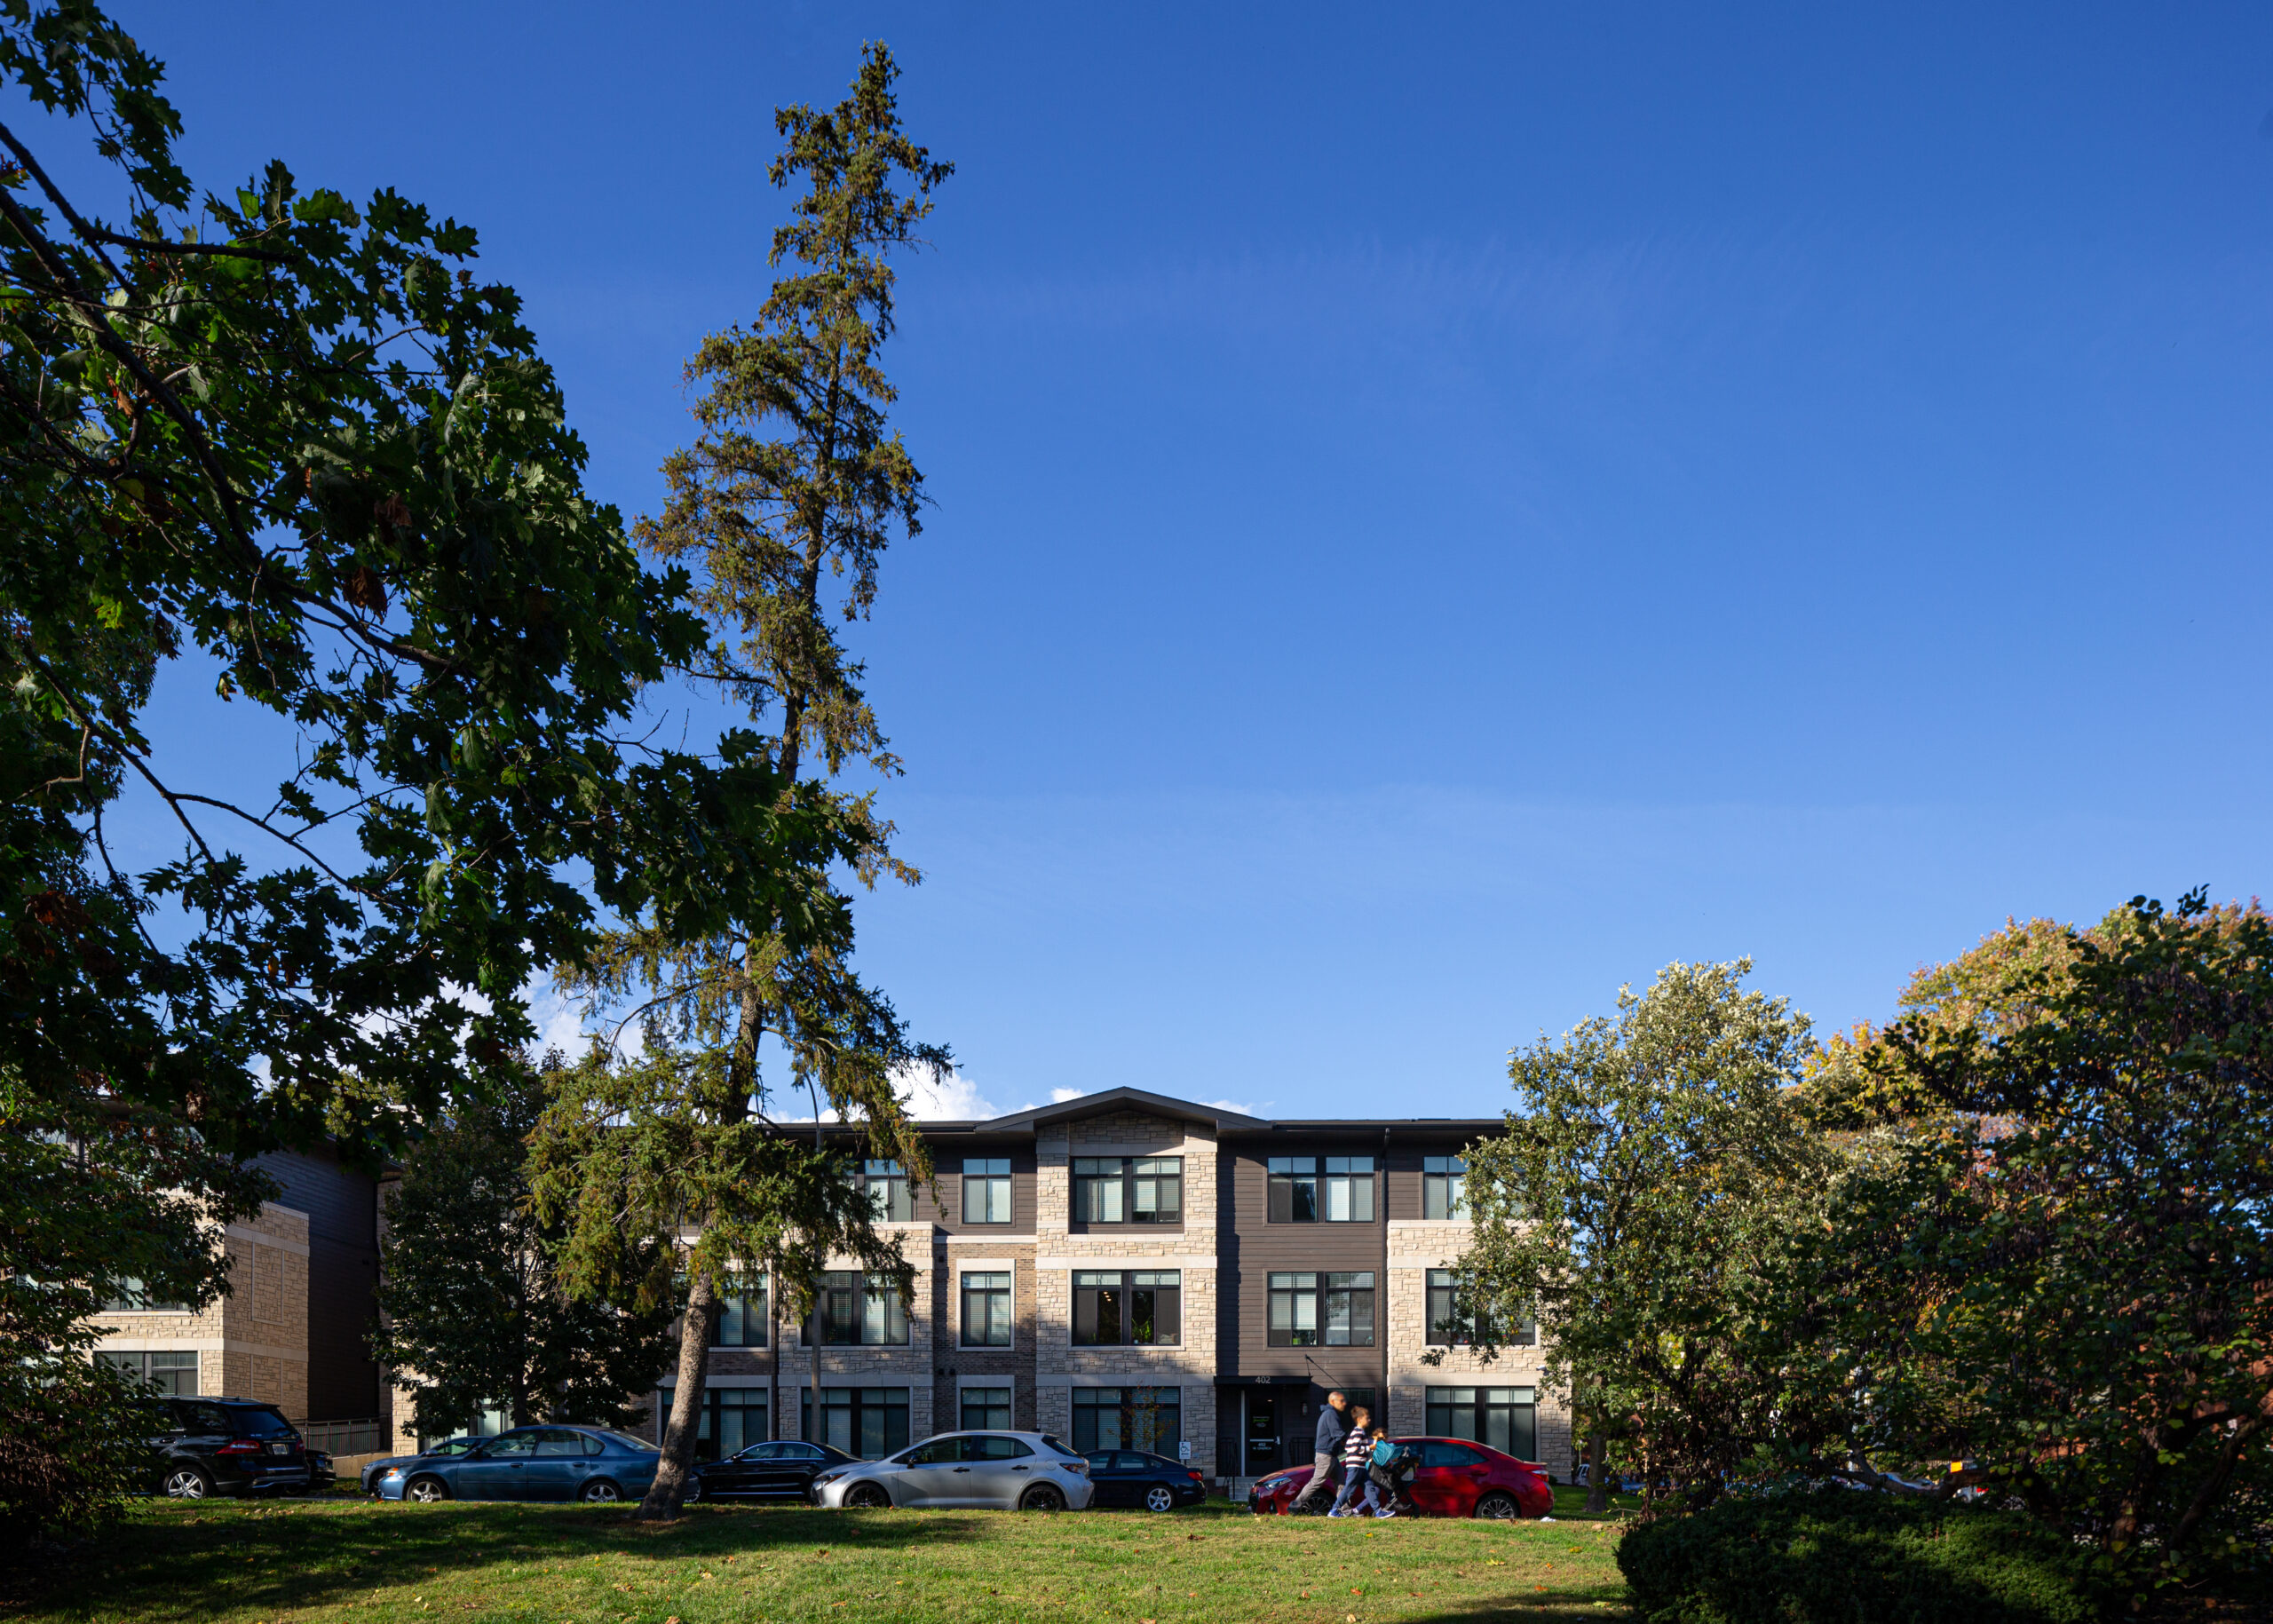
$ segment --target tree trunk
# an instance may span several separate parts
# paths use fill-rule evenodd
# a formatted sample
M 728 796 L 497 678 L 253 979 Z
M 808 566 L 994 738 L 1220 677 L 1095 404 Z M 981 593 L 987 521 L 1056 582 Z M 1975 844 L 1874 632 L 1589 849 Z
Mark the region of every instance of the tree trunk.
M 693 1272 L 682 1323 L 676 1387 L 655 1477 L 638 1512 L 641 1520 L 672 1520 L 680 1515 L 685 1485 L 691 1474 L 706 1388 L 709 1318 L 714 1301 L 713 1281 L 707 1269 Z
M 1603 1435 L 1598 1428 L 1588 1436 L 1585 1447 L 1585 1455 L 1588 1491 L 1584 1509 L 1588 1515 L 1604 1515 L 1610 1509 L 1610 1495 L 1604 1476 L 1604 1446 Z

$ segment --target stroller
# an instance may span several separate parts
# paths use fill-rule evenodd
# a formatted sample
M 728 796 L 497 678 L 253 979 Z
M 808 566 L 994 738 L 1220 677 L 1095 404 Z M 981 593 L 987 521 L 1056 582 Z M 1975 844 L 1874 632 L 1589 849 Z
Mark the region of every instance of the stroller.
M 1407 1490 L 1420 1465 L 1420 1453 L 1412 1446 L 1383 1438 L 1376 1444 L 1368 1468 L 1369 1477 L 1389 1501 L 1389 1515 L 1416 1515 L 1419 1507 Z

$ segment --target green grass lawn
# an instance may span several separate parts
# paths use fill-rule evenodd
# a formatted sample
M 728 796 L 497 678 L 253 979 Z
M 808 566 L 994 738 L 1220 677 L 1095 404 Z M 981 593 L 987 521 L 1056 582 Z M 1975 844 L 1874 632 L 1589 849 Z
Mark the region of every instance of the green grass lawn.
M 143 1505 L 105 1537 L 68 1555 L 5 1615 L 10 1620 L 101 1620 L 103 1624 L 309 1624 L 315 1620 L 575 1620 L 598 1624 L 701 1624 L 780 1620 L 1069 1620 L 1078 1624 L 1183 1624 L 1247 1618 L 1328 1624 L 1379 1620 L 1624 1618 L 1624 1587 L 1614 1564 L 1615 1521 L 1562 1520 L 1548 1524 L 1255 1517 L 1220 1503 L 1180 1513 L 836 1512 L 805 1509 L 697 1508 L 676 1525 L 633 1525 L 622 1510 L 480 1502 L 416 1507 L 341 1499 Z

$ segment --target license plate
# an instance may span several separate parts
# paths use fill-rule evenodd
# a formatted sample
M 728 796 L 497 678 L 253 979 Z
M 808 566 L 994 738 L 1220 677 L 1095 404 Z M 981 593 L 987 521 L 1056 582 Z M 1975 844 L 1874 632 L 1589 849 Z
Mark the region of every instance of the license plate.
M 290 1451 L 290 1446 L 288 1442 L 275 1441 L 268 1446 L 269 1452 L 273 1455 L 281 1456 L 289 1454 Z

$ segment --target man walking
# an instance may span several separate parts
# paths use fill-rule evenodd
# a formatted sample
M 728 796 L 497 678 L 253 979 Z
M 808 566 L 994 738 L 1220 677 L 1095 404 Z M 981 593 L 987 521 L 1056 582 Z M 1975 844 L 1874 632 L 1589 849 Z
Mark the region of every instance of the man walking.
M 1314 1437 L 1313 1473 L 1291 1506 L 1290 1513 L 1302 1511 L 1308 1502 L 1327 1488 L 1332 1468 L 1349 1426 L 1344 1417 L 1349 1400 L 1342 1391 L 1336 1390 L 1327 1393 L 1326 1405 L 1320 1410 Z

